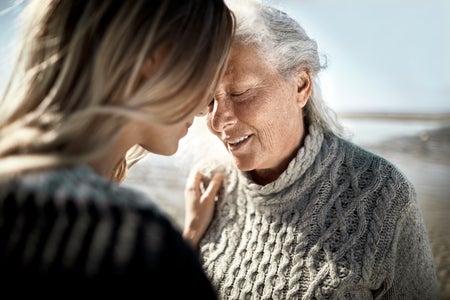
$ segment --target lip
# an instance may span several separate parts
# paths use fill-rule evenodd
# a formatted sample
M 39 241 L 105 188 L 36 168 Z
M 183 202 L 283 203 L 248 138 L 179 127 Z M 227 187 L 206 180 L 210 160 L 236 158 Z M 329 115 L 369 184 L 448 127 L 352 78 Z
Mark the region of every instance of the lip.
M 244 135 L 240 137 L 234 138 L 228 138 L 224 140 L 224 142 L 227 146 L 227 147 L 231 152 L 235 152 L 242 151 L 249 143 L 253 136 L 254 135 L 250 134 L 248 135 Z M 235 142 L 238 141 L 237 143 Z

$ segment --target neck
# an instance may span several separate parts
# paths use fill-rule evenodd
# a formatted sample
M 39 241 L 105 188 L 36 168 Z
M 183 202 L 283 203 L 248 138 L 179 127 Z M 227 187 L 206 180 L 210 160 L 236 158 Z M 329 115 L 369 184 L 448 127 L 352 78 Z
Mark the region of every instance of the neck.
M 113 173 L 116 167 L 125 157 L 128 150 L 134 145 L 128 137 L 129 135 L 125 133 L 125 129 L 116 140 L 110 148 L 100 158 L 89 163 L 93 170 L 100 176 L 109 180 L 113 180 Z
M 256 183 L 260 185 L 265 185 L 270 183 L 278 179 L 281 174 L 286 170 L 291 160 L 295 157 L 298 150 L 298 147 L 289 157 L 285 159 L 279 164 L 275 167 L 273 168 L 254 170 L 250 171 L 250 173 L 252 180 Z
M 253 181 L 260 185 L 265 185 L 270 183 L 278 179 L 281 174 L 286 170 L 289 164 L 297 155 L 298 150 L 303 146 L 305 138 L 308 133 L 306 126 L 302 134 L 298 145 L 290 155 L 279 162 L 276 166 L 272 168 L 260 169 L 256 169 L 249 172 Z

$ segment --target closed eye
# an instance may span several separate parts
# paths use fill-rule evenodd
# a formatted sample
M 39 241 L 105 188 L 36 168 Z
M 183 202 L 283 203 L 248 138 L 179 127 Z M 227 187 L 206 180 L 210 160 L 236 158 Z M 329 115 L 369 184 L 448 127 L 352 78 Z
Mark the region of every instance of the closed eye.
M 248 90 L 243 90 L 245 91 L 233 92 L 229 94 L 233 97 L 240 96 L 246 93 Z

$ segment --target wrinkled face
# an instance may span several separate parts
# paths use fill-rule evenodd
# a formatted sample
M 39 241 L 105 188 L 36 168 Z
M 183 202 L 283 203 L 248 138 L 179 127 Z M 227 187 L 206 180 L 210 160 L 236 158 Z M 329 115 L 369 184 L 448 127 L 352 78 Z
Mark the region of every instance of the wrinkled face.
M 310 77 L 306 71 L 302 71 L 288 79 L 281 76 L 273 66 L 269 64 L 251 47 L 245 47 L 235 43 L 232 49 L 225 74 L 215 92 L 214 100 L 209 106 L 207 117 L 209 130 L 221 140 L 234 160 L 237 167 L 243 171 L 253 171 L 261 174 L 265 172 L 271 173 L 275 172 L 277 177 L 284 170 L 301 145 L 304 134 L 302 111 L 310 92 Z

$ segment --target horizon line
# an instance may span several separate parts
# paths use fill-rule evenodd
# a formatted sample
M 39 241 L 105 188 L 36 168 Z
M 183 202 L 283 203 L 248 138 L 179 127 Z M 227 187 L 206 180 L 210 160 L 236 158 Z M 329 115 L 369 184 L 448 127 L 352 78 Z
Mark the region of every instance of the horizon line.
M 450 121 L 450 112 L 404 112 L 382 111 L 336 111 L 337 116 L 341 118 L 356 119 L 364 118 L 383 119 L 392 119 L 415 120 L 419 120 L 442 121 Z

